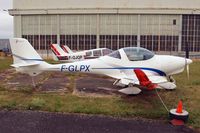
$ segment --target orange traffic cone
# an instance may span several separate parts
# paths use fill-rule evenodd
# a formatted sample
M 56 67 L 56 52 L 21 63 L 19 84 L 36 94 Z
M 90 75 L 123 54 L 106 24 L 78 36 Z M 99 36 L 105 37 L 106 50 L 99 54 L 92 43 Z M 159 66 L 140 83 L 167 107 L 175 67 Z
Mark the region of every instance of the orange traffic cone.
M 182 100 L 180 100 L 177 107 L 176 112 L 177 113 L 181 114 L 182 112 L 183 114 L 183 107 Z
M 175 125 L 183 125 L 185 121 L 186 122 L 187 121 L 189 117 L 189 113 L 185 110 L 183 110 L 183 105 L 182 100 L 180 100 L 176 109 L 171 109 L 169 113 L 169 117 L 171 121 L 172 124 Z

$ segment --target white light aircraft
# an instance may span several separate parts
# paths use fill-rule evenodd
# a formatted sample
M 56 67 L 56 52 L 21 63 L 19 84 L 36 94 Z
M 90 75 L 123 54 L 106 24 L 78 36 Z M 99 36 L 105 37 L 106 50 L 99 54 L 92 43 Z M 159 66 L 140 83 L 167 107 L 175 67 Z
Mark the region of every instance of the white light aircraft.
M 13 67 L 15 67 L 18 72 L 29 74 L 31 76 L 35 76 L 45 71 L 49 71 L 70 72 L 79 72 L 86 73 L 101 74 L 106 75 L 117 80 L 112 84 L 126 87 L 118 91 L 127 94 L 139 94 L 141 91 L 141 89 L 145 89 L 152 90 L 156 88 L 175 89 L 176 85 L 172 75 L 177 74 L 183 72 L 184 68 L 187 68 L 189 74 L 189 69 L 188 65 L 193 62 L 192 60 L 180 57 L 165 55 L 156 55 L 152 52 L 146 49 L 138 47 L 129 47 L 120 49 L 111 53 L 111 54 L 94 59 L 87 60 L 70 63 L 54 64 L 50 64 L 44 61 L 34 49 L 30 43 L 26 40 L 21 38 L 10 39 L 11 48 L 13 56 Z
M 77 52 L 73 52 L 67 45 L 62 45 L 61 48 L 59 44 L 52 44 L 51 47 L 51 49 L 53 53 L 54 57 L 53 59 L 57 61 L 60 60 L 58 61 L 70 62 L 81 61 L 81 60 L 97 58 L 101 56 L 103 56 L 111 53 L 113 51 L 107 48 L 102 48 L 87 50 Z

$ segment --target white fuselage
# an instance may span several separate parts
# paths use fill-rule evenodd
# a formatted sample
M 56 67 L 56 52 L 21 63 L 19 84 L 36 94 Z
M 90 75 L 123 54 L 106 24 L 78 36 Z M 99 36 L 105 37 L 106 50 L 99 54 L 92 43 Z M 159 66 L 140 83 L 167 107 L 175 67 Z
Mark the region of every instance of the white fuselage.
M 49 64 L 44 61 L 34 49 L 30 43 L 26 40 L 21 38 L 10 39 L 11 48 L 13 56 L 13 62 L 12 66 L 16 68 L 16 70 L 20 72 L 29 74 L 31 76 L 35 76 L 45 71 L 75 72 L 89 73 L 106 75 L 113 78 L 117 79 L 115 83 L 120 84 L 126 85 L 133 84 L 141 85 L 147 81 L 157 84 L 164 88 L 172 89 L 177 86 L 173 83 L 168 82 L 168 77 L 171 82 L 171 75 L 179 73 L 183 71 L 186 66 L 187 70 L 187 74 L 189 74 L 189 69 L 188 65 L 193 62 L 192 60 L 180 57 L 165 55 L 156 55 L 152 52 L 146 49 L 138 47 L 130 47 L 122 48 L 107 55 L 94 59 L 80 61 L 71 63 L 54 64 Z M 51 47 L 57 55 L 61 55 L 56 47 L 57 45 Z M 93 50 L 93 51 L 97 56 L 100 51 Z M 109 51 L 101 51 L 103 55 Z M 85 56 L 90 55 L 90 53 L 85 52 Z M 81 54 L 79 53 L 75 53 L 75 55 Z M 69 53 L 73 53 L 72 51 Z M 152 87 L 146 86 L 150 88 Z
M 112 52 L 112 50 L 105 48 L 97 48 L 99 49 L 95 49 L 80 51 L 72 53 L 64 53 L 60 55 L 57 55 L 57 57 L 59 61 L 70 62 L 80 61 L 88 59 L 92 59 L 100 57 L 108 54 Z
M 137 68 L 141 69 L 147 73 L 149 72 L 154 73 L 158 75 L 168 76 L 176 74 L 181 72 L 184 70 L 186 61 L 185 58 L 173 56 L 165 55 L 154 55 L 154 57 L 148 60 L 140 61 L 129 61 L 127 57 L 125 56 L 121 59 L 114 58 L 109 56 L 105 56 L 95 59 L 87 60 L 71 63 L 66 63 L 54 65 L 48 65 L 44 67 L 44 71 L 51 71 L 72 72 L 81 72 L 86 73 L 101 74 L 109 76 L 118 79 L 127 77 L 127 74 L 122 73 L 121 70 L 126 69 L 130 69 L 130 74 L 132 74 L 133 69 Z M 122 55 L 124 54 L 122 50 L 120 50 L 120 54 Z M 43 66 L 42 64 L 41 67 Z

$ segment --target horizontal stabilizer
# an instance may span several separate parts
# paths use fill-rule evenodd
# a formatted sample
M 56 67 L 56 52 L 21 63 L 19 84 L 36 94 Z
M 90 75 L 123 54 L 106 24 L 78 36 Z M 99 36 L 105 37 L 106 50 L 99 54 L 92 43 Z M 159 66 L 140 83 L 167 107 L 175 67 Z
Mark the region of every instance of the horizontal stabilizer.
M 33 47 L 28 41 L 28 40 L 21 38 L 12 38 L 14 39 L 10 39 L 10 44 L 13 57 L 13 63 L 11 66 L 16 68 L 16 71 L 21 73 L 28 74 L 31 76 L 35 76 L 39 74 L 50 67 L 51 65 L 45 62 L 36 51 Z

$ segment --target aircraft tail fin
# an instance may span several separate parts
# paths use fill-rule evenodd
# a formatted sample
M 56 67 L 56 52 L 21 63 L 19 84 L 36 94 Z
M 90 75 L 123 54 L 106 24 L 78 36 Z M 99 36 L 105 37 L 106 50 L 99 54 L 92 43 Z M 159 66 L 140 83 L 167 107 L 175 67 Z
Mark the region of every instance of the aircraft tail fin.
M 65 57 L 63 58 L 67 57 L 67 53 L 61 48 L 59 44 L 51 44 L 51 49 L 53 53 L 54 57 L 53 55 L 54 58 L 53 59 L 57 61 L 60 60 L 64 60 L 61 58 Z
M 31 45 L 26 39 L 18 38 L 13 38 L 15 39 L 10 39 L 10 44 L 13 57 L 14 64 L 18 64 L 23 63 L 29 60 L 29 61 L 32 60 L 36 61 L 40 61 L 43 59 L 40 56 L 34 49 Z
M 61 46 L 62 48 L 65 52 L 70 54 L 74 53 L 67 45 L 63 45 Z
M 51 44 L 51 49 L 55 55 L 60 56 L 65 56 L 66 55 L 65 51 L 61 48 L 59 44 Z
M 22 38 L 13 38 L 15 39 L 10 39 L 10 44 L 13 57 L 13 64 L 11 66 L 15 67 L 17 71 L 19 71 L 23 73 L 26 73 L 32 76 L 38 75 L 38 74 L 42 72 L 42 70 L 37 66 L 41 66 L 41 64 L 49 64 L 45 62 L 44 61 L 27 40 Z

